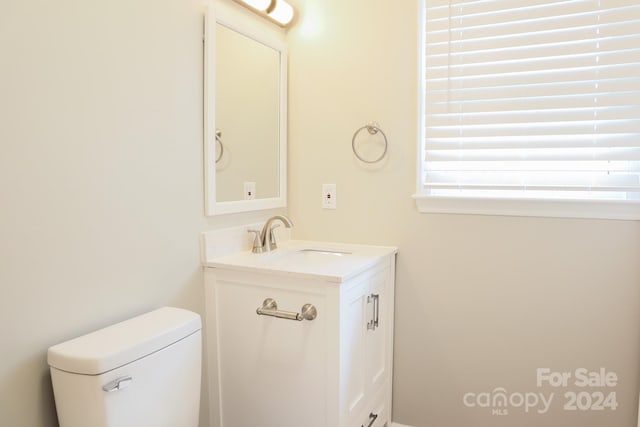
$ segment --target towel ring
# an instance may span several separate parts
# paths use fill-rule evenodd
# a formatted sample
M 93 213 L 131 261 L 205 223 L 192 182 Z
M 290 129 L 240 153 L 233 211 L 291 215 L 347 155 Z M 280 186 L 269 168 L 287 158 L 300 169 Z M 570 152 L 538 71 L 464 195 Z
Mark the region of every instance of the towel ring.
M 216 143 L 218 143 L 220 148 L 218 156 L 216 156 L 215 163 L 218 163 L 221 159 L 224 151 L 224 147 L 222 141 L 222 131 L 218 128 L 215 133 L 216 137 Z
M 367 163 L 377 163 L 385 157 L 388 147 L 388 143 L 386 135 L 379 126 L 380 125 L 376 122 L 371 121 L 366 125 L 356 130 L 352 138 L 352 149 L 356 157 L 361 161 Z M 366 128 L 370 135 L 374 135 L 380 132 L 384 139 L 384 150 L 381 155 L 377 158 L 373 160 L 367 160 L 360 156 L 355 147 L 355 142 L 356 138 L 360 132 Z

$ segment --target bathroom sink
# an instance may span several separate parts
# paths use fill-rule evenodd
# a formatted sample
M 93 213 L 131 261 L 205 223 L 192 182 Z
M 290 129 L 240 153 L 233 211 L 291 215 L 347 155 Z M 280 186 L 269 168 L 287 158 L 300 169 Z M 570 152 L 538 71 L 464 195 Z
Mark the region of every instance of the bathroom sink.
M 350 258 L 353 254 L 353 252 L 342 250 L 327 249 L 307 248 L 298 249 L 294 248 L 292 249 L 283 251 L 278 258 L 277 263 L 283 262 L 286 263 L 314 263 L 322 266 L 337 261 L 341 261 L 339 258 L 345 257 Z
M 320 277 L 337 282 L 341 282 L 366 269 L 385 256 L 396 252 L 396 247 L 390 247 L 307 241 L 290 240 L 278 244 L 278 248 L 266 253 L 257 254 L 250 251 L 245 251 L 209 260 L 204 264 L 208 267 L 242 270 L 272 274 L 279 274 Z
M 316 256 L 313 254 L 324 255 L 341 256 L 353 254 L 351 253 L 353 252 L 335 250 L 325 249 L 303 248 L 296 251 L 293 253 L 299 253 L 308 254 L 312 256 Z

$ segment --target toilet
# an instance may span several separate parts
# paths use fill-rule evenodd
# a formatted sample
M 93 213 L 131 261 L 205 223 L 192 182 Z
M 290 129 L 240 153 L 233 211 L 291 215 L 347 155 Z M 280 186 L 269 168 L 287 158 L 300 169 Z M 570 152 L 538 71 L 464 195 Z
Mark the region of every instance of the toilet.
M 47 358 L 50 369 L 58 418 L 61 427 L 198 427 L 199 417 L 201 370 L 201 320 L 198 314 L 180 308 L 164 307 L 48 348 Z

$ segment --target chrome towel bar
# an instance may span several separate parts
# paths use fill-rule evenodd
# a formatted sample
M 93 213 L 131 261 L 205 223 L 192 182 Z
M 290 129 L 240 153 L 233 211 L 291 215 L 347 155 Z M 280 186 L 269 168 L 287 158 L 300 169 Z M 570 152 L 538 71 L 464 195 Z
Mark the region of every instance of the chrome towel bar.
M 256 309 L 256 313 L 259 315 L 271 316 L 285 319 L 298 321 L 307 320 L 314 320 L 317 316 L 317 309 L 311 304 L 304 304 L 301 309 L 301 313 L 292 312 L 290 311 L 278 310 L 277 302 L 273 298 L 268 298 L 263 301 L 262 306 Z

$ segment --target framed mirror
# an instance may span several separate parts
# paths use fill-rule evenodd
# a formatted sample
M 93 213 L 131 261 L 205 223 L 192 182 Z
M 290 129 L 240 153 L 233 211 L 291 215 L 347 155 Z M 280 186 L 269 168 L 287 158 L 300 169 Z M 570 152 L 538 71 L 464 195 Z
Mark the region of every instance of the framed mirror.
M 282 207 L 286 205 L 286 119 L 287 57 L 283 34 L 255 22 L 243 11 L 221 3 L 207 6 L 205 21 L 204 95 L 205 206 L 207 215 L 214 215 Z

